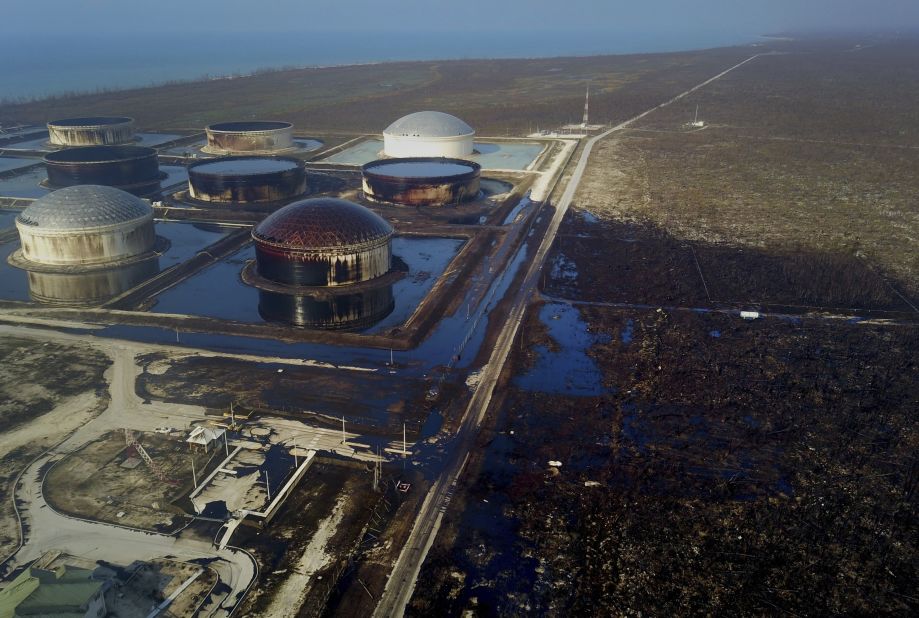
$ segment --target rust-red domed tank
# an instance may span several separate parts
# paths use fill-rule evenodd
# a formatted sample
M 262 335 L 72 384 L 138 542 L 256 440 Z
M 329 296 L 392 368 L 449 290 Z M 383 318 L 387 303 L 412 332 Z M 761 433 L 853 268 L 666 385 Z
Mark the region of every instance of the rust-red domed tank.
M 273 213 L 256 226 L 252 233 L 255 244 L 257 269 L 260 276 L 279 283 L 295 286 L 340 286 L 371 280 L 386 274 L 390 270 L 393 229 L 385 220 L 367 208 L 345 200 L 334 198 L 313 198 L 292 203 Z

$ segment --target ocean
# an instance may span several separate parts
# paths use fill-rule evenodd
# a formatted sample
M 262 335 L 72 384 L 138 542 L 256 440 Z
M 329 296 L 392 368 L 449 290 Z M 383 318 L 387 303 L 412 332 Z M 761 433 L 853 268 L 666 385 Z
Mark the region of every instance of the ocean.
M 0 37 L 0 100 L 18 100 L 102 89 L 121 89 L 167 82 L 246 73 L 268 68 L 339 65 L 391 61 L 478 58 L 513 58 L 666 52 L 750 43 L 757 36 L 731 32 L 670 34 L 529 32 L 502 33 L 398 34 L 362 33 L 313 33 L 241 34 L 193 33 L 153 35 L 106 34 L 25 36 L 7 33 Z

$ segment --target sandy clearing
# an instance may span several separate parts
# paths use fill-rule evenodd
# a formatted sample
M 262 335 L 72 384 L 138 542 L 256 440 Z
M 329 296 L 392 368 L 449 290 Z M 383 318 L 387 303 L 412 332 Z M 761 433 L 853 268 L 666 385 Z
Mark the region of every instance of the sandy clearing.
M 277 590 L 270 605 L 261 615 L 267 618 L 292 618 L 296 616 L 310 588 L 310 584 L 314 574 L 326 566 L 333 557 L 324 550 L 335 533 L 343 517 L 348 499 L 347 494 L 342 494 L 338 499 L 331 514 L 320 522 L 317 530 L 304 550 L 291 574 Z

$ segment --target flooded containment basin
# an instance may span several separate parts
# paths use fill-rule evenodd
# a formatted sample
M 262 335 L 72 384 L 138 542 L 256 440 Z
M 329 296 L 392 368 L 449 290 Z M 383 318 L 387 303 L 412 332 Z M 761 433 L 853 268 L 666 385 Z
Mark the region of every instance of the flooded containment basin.
M 156 151 L 151 148 L 135 146 L 89 146 L 85 147 L 70 148 L 47 154 L 44 158 L 47 174 L 47 183 L 50 188 L 57 188 L 89 184 L 113 186 L 134 193 L 146 193 L 158 188 L 162 175 L 160 171 Z
M 293 125 L 287 122 L 273 121 L 241 121 L 212 124 L 206 128 L 207 144 L 202 148 L 204 152 L 221 155 L 244 154 L 272 154 L 295 150 L 297 146 L 294 141 L 293 134 Z
M 189 184 L 189 197 L 198 201 L 223 204 L 272 202 L 286 200 L 301 196 L 306 190 L 306 172 L 303 162 L 297 159 L 282 157 L 253 157 L 225 157 L 197 163 L 188 168 Z
M 363 206 L 338 198 L 315 198 L 292 203 L 271 214 L 255 227 L 252 233 L 254 239 L 258 274 L 271 281 L 294 286 L 337 286 L 363 282 L 385 275 L 391 268 L 391 246 L 394 230 L 383 218 Z
M 453 205 L 476 199 L 480 191 L 480 166 L 476 163 L 460 159 L 419 157 L 397 159 L 386 159 L 369 162 L 362 167 L 363 189 L 365 197 L 373 201 L 402 205 L 421 206 L 438 206 Z
M 113 116 L 115 117 L 82 117 L 53 120 L 47 123 L 49 134 L 49 143 L 54 146 L 70 147 L 75 146 L 108 145 L 128 144 L 135 139 L 135 123 L 133 118 Z

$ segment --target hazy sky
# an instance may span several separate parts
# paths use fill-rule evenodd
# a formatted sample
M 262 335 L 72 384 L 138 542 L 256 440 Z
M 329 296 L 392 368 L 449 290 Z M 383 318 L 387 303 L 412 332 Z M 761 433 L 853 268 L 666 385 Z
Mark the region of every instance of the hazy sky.
M 262 32 L 331 30 L 348 31 L 383 29 L 390 32 L 414 31 L 420 28 L 447 32 L 471 29 L 482 31 L 523 30 L 607 31 L 612 32 L 739 31 L 752 34 L 791 30 L 823 31 L 838 30 L 919 30 L 919 0 L 460 0 L 451 3 L 437 0 L 4 0 L 0 33 L 67 32 L 95 27 L 100 32 L 221 32 L 258 31 Z

